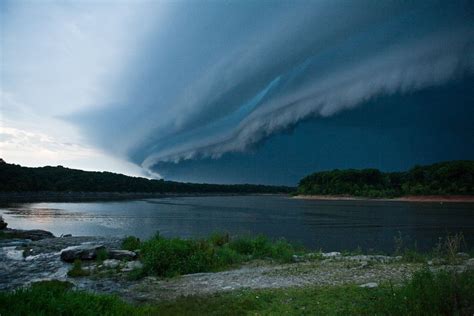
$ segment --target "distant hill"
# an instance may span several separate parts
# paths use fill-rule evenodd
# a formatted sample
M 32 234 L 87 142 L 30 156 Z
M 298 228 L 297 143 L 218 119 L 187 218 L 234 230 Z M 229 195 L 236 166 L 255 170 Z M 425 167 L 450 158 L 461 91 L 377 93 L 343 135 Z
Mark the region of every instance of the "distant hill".
M 24 167 L 19 165 L 6 163 L 0 158 L 0 192 L 40 192 L 44 191 L 63 192 L 129 192 L 140 193 L 288 193 L 294 191 L 295 188 L 283 186 L 275 186 L 244 184 L 228 185 L 187 183 L 159 180 L 152 180 L 138 177 L 134 177 L 108 172 L 93 172 L 67 168 L 60 166 L 53 167 L 49 166 L 36 168 Z
M 299 183 L 297 190 L 297 194 L 304 195 L 345 195 L 369 197 L 394 197 L 410 195 L 474 195 L 474 161 L 448 161 L 425 166 L 416 166 L 408 171 L 404 172 L 382 172 L 377 169 L 365 169 L 359 170 L 353 169 L 318 172 L 312 174 L 302 179 Z

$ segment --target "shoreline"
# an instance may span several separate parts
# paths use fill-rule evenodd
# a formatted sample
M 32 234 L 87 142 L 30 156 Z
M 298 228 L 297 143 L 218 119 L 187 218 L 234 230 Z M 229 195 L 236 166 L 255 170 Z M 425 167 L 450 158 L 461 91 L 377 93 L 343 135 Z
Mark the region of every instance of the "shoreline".
M 194 193 L 159 193 L 137 192 L 76 192 L 42 191 L 36 192 L 0 192 L 0 203 L 17 203 L 40 202 L 81 202 L 104 201 L 136 200 L 145 199 L 169 198 L 176 197 L 194 197 L 217 196 L 250 196 L 263 195 L 267 196 L 276 195 L 288 195 L 288 193 L 243 193 L 236 192 Z
M 291 197 L 294 199 L 309 200 L 337 201 L 380 201 L 387 202 L 414 202 L 437 203 L 435 202 L 444 203 L 474 203 L 474 195 L 469 195 L 464 196 L 462 195 L 444 195 L 436 196 L 432 195 L 420 196 L 405 196 L 393 198 L 373 198 L 352 196 L 338 195 L 299 195 Z

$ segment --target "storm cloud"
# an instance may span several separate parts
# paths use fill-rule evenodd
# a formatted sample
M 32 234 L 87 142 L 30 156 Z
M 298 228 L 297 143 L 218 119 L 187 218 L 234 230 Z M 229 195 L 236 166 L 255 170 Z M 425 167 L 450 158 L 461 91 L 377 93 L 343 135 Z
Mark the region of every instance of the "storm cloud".
M 95 105 L 61 113 L 61 118 L 73 123 L 96 146 L 154 172 L 159 164 L 193 159 L 218 158 L 227 153 L 242 152 L 310 118 L 325 118 L 361 105 L 380 96 L 401 95 L 444 84 L 474 73 L 474 9 L 471 1 L 283 1 L 276 2 L 257 1 L 198 2 L 138 2 L 142 13 L 134 15 L 131 30 L 140 40 L 129 41 L 123 63 L 115 69 L 97 98 L 86 101 Z
M 255 144 L 310 117 L 320 116 L 325 117 L 356 106 L 380 95 L 401 94 L 441 84 L 470 72 L 474 69 L 472 10 L 470 3 L 408 3 L 401 5 L 397 2 L 330 2 L 284 3 L 241 3 L 169 4 L 167 23 L 156 25 L 157 30 L 148 35 L 147 42 L 126 71 L 131 75 L 123 82 L 124 100 L 98 113 L 85 113 L 88 122 L 92 116 L 100 119 L 100 128 L 91 131 L 106 147 L 112 137 L 116 142 L 111 146 L 148 170 L 160 162 L 178 162 L 182 160 L 209 157 L 218 158 L 226 153 L 244 151 Z

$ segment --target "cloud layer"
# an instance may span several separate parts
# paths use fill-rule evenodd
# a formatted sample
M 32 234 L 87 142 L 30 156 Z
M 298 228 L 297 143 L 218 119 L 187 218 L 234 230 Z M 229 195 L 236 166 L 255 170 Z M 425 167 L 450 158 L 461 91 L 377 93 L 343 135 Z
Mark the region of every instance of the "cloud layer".
M 309 118 L 331 116 L 383 95 L 404 94 L 439 85 L 474 72 L 474 11 L 472 1 L 415 1 L 411 2 L 389 1 L 331 1 L 228 2 L 121 2 L 113 6 L 107 3 L 73 5 L 67 2 L 54 3 L 33 12 L 28 4 L 9 11 L 7 44 L 6 60 L 12 62 L 1 74 L 10 81 L 2 86 L 2 97 L 7 105 L 3 112 L 10 113 L 20 105 L 36 115 L 42 113 L 71 122 L 89 143 L 115 156 L 128 160 L 150 171 L 156 171 L 156 164 L 201 158 L 218 158 L 227 153 L 246 151 L 256 144 Z M 29 46 L 18 40 L 20 34 L 37 39 Z M 44 58 L 38 64 L 30 46 L 42 48 L 36 52 Z M 39 12 L 34 23 L 22 23 L 35 12 Z M 46 57 L 51 51 L 56 53 L 50 59 Z M 43 15 L 52 16 L 51 20 L 45 20 Z M 13 113 L 7 119 L 13 120 Z

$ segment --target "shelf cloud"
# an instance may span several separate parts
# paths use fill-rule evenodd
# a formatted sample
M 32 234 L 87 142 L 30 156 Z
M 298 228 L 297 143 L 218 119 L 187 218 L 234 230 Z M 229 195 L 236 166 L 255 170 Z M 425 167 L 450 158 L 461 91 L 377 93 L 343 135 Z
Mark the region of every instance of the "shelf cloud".
M 48 86 L 48 105 L 41 105 L 50 115 L 73 124 L 88 143 L 142 167 L 155 175 L 159 164 L 201 158 L 218 158 L 227 153 L 244 152 L 267 139 L 308 119 L 328 117 L 364 104 L 379 97 L 405 94 L 440 85 L 474 72 L 474 11 L 472 1 L 381 1 L 312 1 L 246 2 L 238 1 L 216 2 L 144 2 L 138 1 L 109 10 L 103 3 L 97 10 L 59 3 L 53 4 L 60 22 L 49 21 L 55 30 L 63 23 L 69 25 L 68 31 L 54 33 L 69 51 L 59 59 L 82 76 L 66 80 L 71 72 L 61 71 L 58 62 L 43 60 L 41 67 L 56 66 L 55 77 Z M 3 95 L 22 95 L 21 102 L 32 104 L 40 92 L 34 91 L 29 96 L 19 80 L 17 85 L 5 86 Z M 114 27 L 95 30 L 102 20 L 112 19 Z M 37 38 L 44 40 L 46 44 L 56 40 L 35 31 Z M 65 56 L 73 56 L 78 48 L 82 53 L 71 63 Z M 55 82 L 61 91 L 54 93 Z

